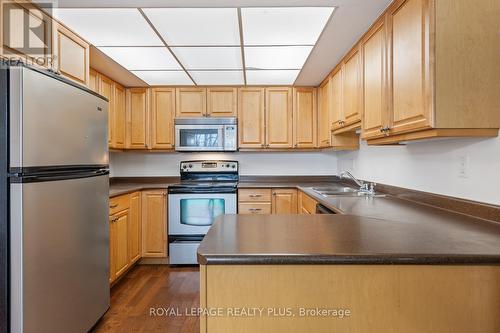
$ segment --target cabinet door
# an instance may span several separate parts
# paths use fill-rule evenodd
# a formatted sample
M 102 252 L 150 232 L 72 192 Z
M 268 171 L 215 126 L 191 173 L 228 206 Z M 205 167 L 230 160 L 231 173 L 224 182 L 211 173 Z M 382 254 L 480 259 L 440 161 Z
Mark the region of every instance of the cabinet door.
M 166 192 L 165 190 L 156 190 L 152 191 L 142 191 L 142 223 L 143 227 L 142 232 L 142 257 L 166 257 L 167 255 L 166 233 L 167 223 L 167 215 Z
M 176 117 L 182 118 L 185 117 L 202 117 L 206 115 L 206 102 L 207 98 L 206 93 L 206 88 L 176 88 Z
M 57 46 L 56 69 L 64 76 L 74 81 L 83 85 L 89 86 L 89 44 L 64 26 L 54 21 L 56 23 L 53 27 L 56 35 L 55 42 Z
M 363 107 L 362 138 L 371 138 L 384 135 L 381 130 L 383 127 L 388 125 L 387 120 L 386 97 L 386 76 L 385 27 L 383 17 L 372 29 L 361 43 L 363 62 Z
M 293 127 L 292 88 L 266 88 L 266 148 L 289 148 L 293 147 Z
M 313 148 L 317 146 L 317 118 L 316 95 L 316 88 L 294 88 L 294 92 L 293 97 L 294 97 L 293 106 L 294 110 L 293 114 L 294 132 L 294 148 Z
M 114 215 L 111 220 L 110 237 L 110 246 L 113 247 L 112 255 L 113 257 L 112 261 L 113 263 L 112 273 L 114 277 L 112 280 L 118 278 L 129 266 L 128 239 L 129 211 L 128 209 Z
M 141 217 L 142 219 L 141 210 L 141 192 L 136 192 L 130 195 L 130 200 L 128 236 L 129 263 L 132 264 L 136 262 L 141 256 L 141 245 L 142 241 L 141 236 Z
M 110 147 L 113 147 L 114 139 L 114 99 L 113 86 L 114 82 L 110 79 L 105 76 L 100 74 L 99 77 L 99 92 L 102 96 L 106 97 L 109 101 L 108 108 L 108 143 Z
M 2 0 L 0 3 L 0 33 L 0 55 L 15 62 L 20 61 L 39 67 L 55 69 L 56 65 L 55 63 L 57 55 L 56 47 L 54 45 L 54 34 L 51 32 L 52 18 L 29 1 L 10 1 Z
M 132 149 L 143 149 L 148 148 L 149 140 L 149 88 L 129 88 L 127 91 L 127 143 L 126 147 Z
M 114 106 L 113 137 L 113 147 L 116 148 L 121 149 L 125 148 L 126 142 L 126 91 L 124 87 L 115 82 L 114 85 Z
M 174 126 L 175 104 L 175 88 L 153 88 L 151 91 L 152 100 L 151 105 L 152 141 L 151 146 L 154 149 L 172 149 L 174 146 Z
M 220 88 L 208 88 L 207 91 L 208 104 L 207 105 L 207 115 L 213 117 L 235 117 L 237 114 L 237 88 L 222 87 Z
M 274 189 L 272 195 L 272 214 L 297 214 L 297 189 Z
M 345 60 L 343 67 L 342 102 L 343 100 L 342 109 L 343 121 L 342 125 L 345 126 L 359 122 L 361 118 L 361 100 L 362 96 L 361 91 L 362 91 L 361 80 L 361 56 L 359 51 L 359 47 L 355 47 Z
M 343 97 L 342 92 L 342 79 L 343 71 L 341 65 L 333 75 L 330 80 L 331 87 L 330 94 L 331 98 L 330 121 L 330 129 L 334 130 L 342 127 L 342 122 L 344 118 L 342 106 L 342 102 Z
M 395 2 L 389 11 L 388 18 L 391 39 L 389 44 L 390 56 L 390 76 L 392 84 L 392 95 L 390 101 L 392 108 L 392 120 L 391 133 L 396 133 L 432 127 L 432 95 L 430 91 L 429 47 L 428 42 L 429 38 L 428 0 L 407 0 Z
M 116 234 L 114 222 L 115 216 L 110 214 L 109 219 L 109 282 L 112 283 L 116 278 L 115 261 L 116 253 L 114 244 L 116 243 Z
M 298 196 L 298 204 L 299 214 L 315 214 L 316 210 L 316 206 L 317 202 L 316 201 L 305 194 L 303 192 L 299 191 Z
M 319 98 L 318 121 L 318 144 L 320 148 L 329 147 L 330 145 L 330 135 L 331 137 L 330 128 L 330 123 L 329 119 L 330 113 L 329 106 L 330 108 L 329 100 L 330 102 L 330 80 L 327 80 L 320 86 L 319 91 Z
M 238 91 L 238 122 L 239 148 L 264 148 L 265 144 L 265 131 L 264 88 L 253 87 L 251 88 L 240 88 Z
M 89 71 L 89 82 L 88 87 L 95 92 L 99 93 L 99 79 L 98 75 L 99 75 L 95 70 L 91 69 Z

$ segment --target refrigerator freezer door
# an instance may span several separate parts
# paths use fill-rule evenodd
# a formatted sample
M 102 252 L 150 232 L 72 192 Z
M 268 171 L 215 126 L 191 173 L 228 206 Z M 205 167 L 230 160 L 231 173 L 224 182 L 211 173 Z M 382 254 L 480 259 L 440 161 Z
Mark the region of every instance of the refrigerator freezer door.
M 38 333 L 54 333 L 87 332 L 105 312 L 109 306 L 109 236 L 108 213 L 108 175 L 95 177 L 33 183 L 11 184 L 11 332 Z
M 84 89 L 72 85 L 48 75 L 28 68 L 12 67 L 10 73 L 10 168 L 31 167 L 61 166 L 108 165 L 108 141 L 107 137 L 108 117 L 108 102 Z

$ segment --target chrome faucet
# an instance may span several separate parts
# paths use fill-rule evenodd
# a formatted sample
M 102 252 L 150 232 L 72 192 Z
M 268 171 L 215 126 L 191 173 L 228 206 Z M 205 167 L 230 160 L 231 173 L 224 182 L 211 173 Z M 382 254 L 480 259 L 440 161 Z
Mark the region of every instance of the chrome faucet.
M 375 183 L 366 183 L 356 178 L 348 171 L 342 171 L 340 175 L 341 180 L 342 179 L 350 179 L 356 183 L 359 187 L 359 191 L 364 192 L 370 194 L 374 194 L 375 192 Z

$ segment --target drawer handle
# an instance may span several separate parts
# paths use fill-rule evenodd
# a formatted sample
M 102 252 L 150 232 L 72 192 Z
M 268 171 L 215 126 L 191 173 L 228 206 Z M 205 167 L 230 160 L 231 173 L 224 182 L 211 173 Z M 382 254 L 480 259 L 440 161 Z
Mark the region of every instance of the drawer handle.
M 250 194 L 249 197 L 253 198 L 262 197 L 262 195 L 260 194 Z
M 258 212 L 263 210 L 260 208 L 250 208 L 249 211 L 254 212 Z
M 110 205 L 111 210 L 112 209 L 118 207 L 118 204 L 113 204 L 115 205 Z

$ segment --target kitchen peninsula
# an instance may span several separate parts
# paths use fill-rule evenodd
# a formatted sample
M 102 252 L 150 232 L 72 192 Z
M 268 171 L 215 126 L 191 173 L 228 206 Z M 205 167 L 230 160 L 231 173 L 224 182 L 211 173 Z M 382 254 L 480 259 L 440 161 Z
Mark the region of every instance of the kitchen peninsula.
M 203 309 L 219 308 L 226 309 L 253 308 L 264 309 L 261 316 L 203 316 L 200 323 L 202 332 L 480 332 L 496 332 L 500 326 L 498 311 L 500 307 L 500 263 L 499 224 L 425 205 L 418 204 L 392 196 L 368 197 L 343 196 L 326 198 L 314 194 L 311 188 L 298 188 L 330 209 L 342 214 L 316 215 L 227 215 L 220 217 L 207 234 L 198 251 L 198 260 L 200 264 L 200 302 Z

